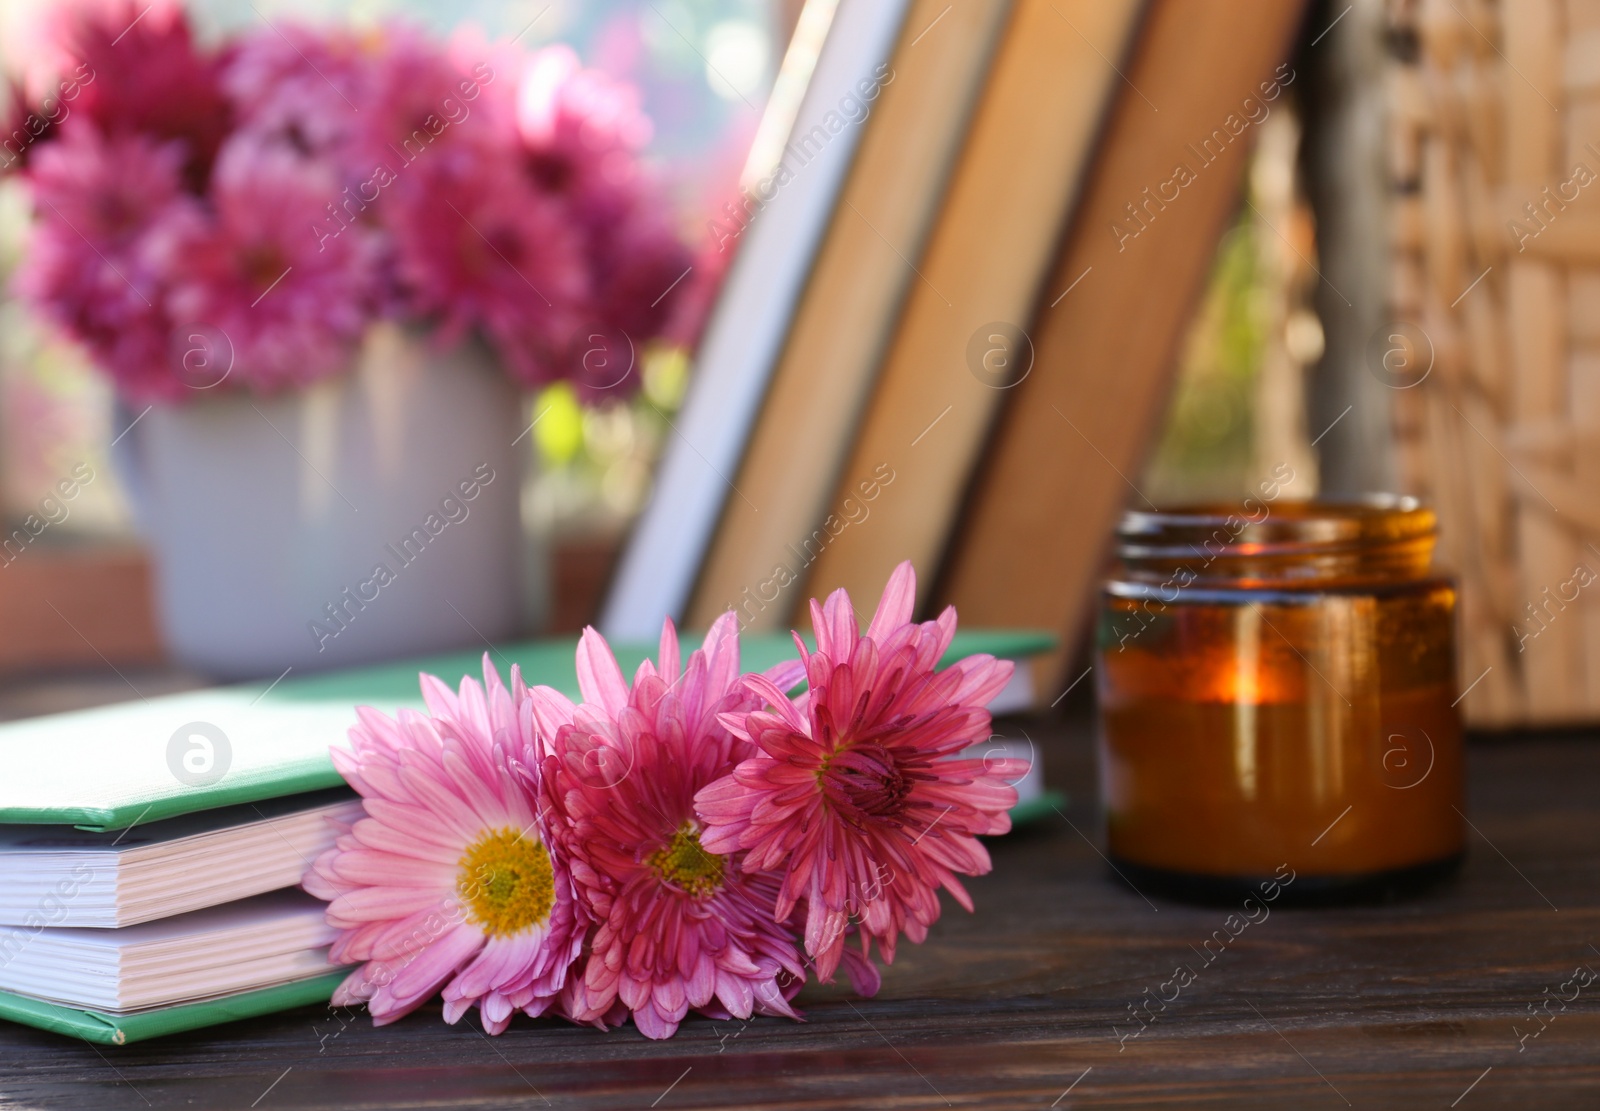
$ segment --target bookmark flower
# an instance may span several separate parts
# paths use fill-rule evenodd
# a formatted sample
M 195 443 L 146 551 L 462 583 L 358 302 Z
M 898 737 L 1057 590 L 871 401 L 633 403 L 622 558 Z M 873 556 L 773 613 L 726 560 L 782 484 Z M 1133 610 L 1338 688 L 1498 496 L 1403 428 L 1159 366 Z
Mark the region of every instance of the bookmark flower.
M 486 1031 L 501 1033 L 517 1009 L 535 1016 L 557 1005 L 587 928 L 563 854 L 536 808 L 525 775 L 512 765 L 530 749 L 531 705 L 517 668 L 509 692 L 485 656 L 483 685 L 464 677 L 458 695 L 433 676 L 421 676 L 427 715 L 404 709 L 395 720 L 367 707 L 358 709 L 359 724 L 351 729 L 351 749 L 332 751 L 337 769 L 363 797 L 366 815 L 338 838 L 336 846 L 315 860 L 302 885 L 312 894 L 329 901 L 326 920 L 343 931 L 329 954 L 334 963 L 363 962 L 334 994 L 336 1006 L 365 1002 L 379 1026 L 402 1017 L 443 989 L 444 1017 L 453 1024 L 477 1004 Z
M 860 634 L 848 592 L 836 590 L 822 606 L 810 603 L 818 647 L 811 653 L 798 641 L 810 690 L 795 700 L 767 676 L 746 676 L 742 683 L 769 708 L 724 713 L 720 719 L 735 736 L 751 741 L 756 753 L 695 796 L 702 852 L 728 855 L 745 850 L 744 867 L 776 870 L 783 876 L 776 914 L 785 919 L 803 902 L 805 945 L 822 980 L 830 980 L 839 965 L 852 919 L 858 920 L 864 958 L 875 940 L 888 963 L 901 933 L 920 943 L 940 912 L 937 889 L 943 886 L 969 912 L 974 905 L 955 873 L 981 874 L 991 870 L 988 854 L 976 836 L 1007 832 L 1023 762 L 959 758 L 959 751 L 989 735 L 988 703 L 1008 681 L 1013 665 L 986 655 L 971 656 L 941 671 L 935 669 L 956 631 L 953 607 L 932 622 L 912 623 L 916 579 L 909 561 L 895 569 L 865 635 Z
M 575 879 L 597 922 L 582 977 L 572 977 L 564 1006 L 571 1019 L 603 1025 L 630 1011 L 639 1030 L 650 1038 L 670 1037 L 691 1008 L 716 1018 L 747 1018 L 753 1013 L 798 1017 L 788 1002 L 805 978 L 794 937 L 775 913 L 779 880 L 729 849 L 713 853 L 703 846 L 694 804 L 696 792 L 727 774 L 754 750 L 722 723 L 721 714 L 754 709 L 758 702 L 740 687 L 736 619 L 730 613 L 716 623 L 683 669 L 673 624 L 664 625 L 658 661 L 641 664 L 630 687 L 608 645 L 595 630 L 586 630 L 577 652 L 577 675 L 585 702 L 577 706 L 550 688 L 532 688 L 537 734 L 546 749 L 542 784 L 558 829 L 564 830 Z M 793 665 L 785 671 L 791 685 L 799 671 Z

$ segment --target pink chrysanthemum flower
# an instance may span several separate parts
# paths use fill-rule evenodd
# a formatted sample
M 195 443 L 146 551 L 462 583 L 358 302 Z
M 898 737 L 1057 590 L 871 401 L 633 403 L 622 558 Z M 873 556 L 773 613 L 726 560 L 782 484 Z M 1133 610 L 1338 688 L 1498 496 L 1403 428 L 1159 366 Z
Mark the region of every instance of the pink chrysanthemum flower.
M 750 867 L 738 852 L 714 854 L 703 849 L 694 808 L 695 792 L 728 773 L 752 749 L 720 723 L 719 713 L 753 709 L 756 701 L 739 687 L 737 625 L 731 613 L 720 620 L 680 672 L 678 640 L 670 621 L 662 631 L 659 663 L 643 662 L 630 688 L 603 637 L 587 629 L 577 652 L 578 679 L 586 702 L 577 706 L 549 687 L 532 689 L 537 734 L 546 744 L 543 787 L 570 847 L 573 876 L 598 922 L 582 977 L 571 980 L 566 1009 L 572 1019 L 600 1024 L 620 1020 L 618 1002 L 650 1038 L 670 1037 L 691 1008 L 717 1018 L 770 1014 L 797 1017 L 789 1002 L 805 978 L 793 935 L 776 920 L 777 877 Z
M 367 96 L 368 72 L 373 64 L 359 37 L 352 32 L 287 25 L 273 27 L 273 32 L 243 37 L 229 54 L 221 77 L 241 129 L 251 131 L 261 142 L 279 143 L 304 157 L 337 159 L 348 178 L 373 169 L 352 150 L 366 122 L 360 108 Z
M 462 134 L 452 142 L 435 148 L 408 165 L 383 201 L 396 247 L 397 273 L 414 312 L 438 321 L 440 343 L 449 343 L 481 328 L 516 380 L 534 386 L 561 375 L 561 357 L 576 336 L 589 283 L 582 242 L 557 204 L 533 190 L 519 172 L 513 152 L 492 137 Z
M 509 78 L 500 73 L 514 53 L 461 32 L 448 44 L 439 43 L 398 22 L 383 29 L 381 50 L 373 54 L 366 71 L 366 89 L 355 148 L 363 170 L 369 172 L 381 165 L 396 175 L 402 189 L 408 188 L 407 168 L 414 163 L 430 161 L 440 152 L 470 139 L 510 147 L 515 141 L 515 128 Z
M 675 231 L 658 214 L 642 208 L 632 218 L 589 235 L 589 249 L 594 285 L 591 318 L 608 330 L 621 330 L 637 343 L 665 333 L 689 291 L 685 279 L 689 277 L 694 259 Z M 567 369 L 582 391 L 586 386 L 591 399 L 612 377 L 587 375 L 581 358 L 571 360 Z
M 523 172 L 541 194 L 559 201 L 582 232 L 591 271 L 585 328 L 573 349 L 562 355 L 562 370 L 589 400 L 637 386 L 639 375 L 618 375 L 614 358 L 597 371 L 588 355 L 601 335 L 608 349 L 635 349 L 666 330 L 689 290 L 683 282 L 695 260 L 671 223 L 658 186 L 646 173 L 639 153 L 650 139 L 651 124 L 638 103 L 638 90 L 593 69 L 584 69 L 569 46 L 548 46 L 529 58 L 517 86 L 517 127 L 522 139 Z
M 1006 684 L 1013 666 L 986 655 L 971 656 L 941 671 L 935 670 L 956 631 L 955 611 L 948 607 L 936 622 L 912 623 L 916 577 L 909 561 L 895 569 L 864 637 L 844 589 L 810 605 L 818 648 L 810 653 L 798 639 L 810 690 L 793 701 L 769 677 L 747 676 L 743 683 L 771 708 L 721 716 L 732 732 L 753 742 L 759 752 L 696 796 L 704 851 L 726 854 L 746 850 L 746 866 L 779 870 L 784 877 L 776 913 L 783 919 L 803 900 L 806 948 L 824 981 L 831 978 L 841 959 L 851 919 L 858 919 L 864 957 L 875 940 L 890 963 L 900 933 L 920 943 L 940 912 L 937 889 L 943 886 L 970 912 L 973 903 L 954 873 L 983 874 L 992 866 L 978 835 L 1006 833 L 1023 762 L 959 758 L 959 751 L 989 735 L 987 704 Z
M 234 365 L 239 378 L 262 392 L 310 382 L 348 367 L 352 351 L 368 323 L 375 289 L 371 232 L 355 227 L 336 235 L 317 233 L 330 199 L 338 196 L 337 178 L 323 165 L 304 161 L 280 145 L 261 145 L 242 133 L 228 140 L 218 160 L 211 191 L 212 211 L 173 229 L 161 254 L 172 277 L 167 312 L 179 325 L 204 325 L 225 338 Z
M 50 108 L 29 97 L 22 82 L 13 78 L 0 82 L 0 178 L 23 170 L 28 166 L 31 153 L 36 146 L 47 145 L 56 133 L 66 113 L 59 105 L 59 97 L 52 93 Z
M 576 218 L 587 227 L 602 228 L 622 221 L 638 203 L 646 182 L 637 156 L 650 138 L 653 126 L 640 108 L 638 91 L 595 70 L 583 68 L 572 48 L 556 44 L 533 54 L 522 71 L 516 89 L 516 123 L 522 139 L 525 169 L 544 191 L 568 196 Z
M 605 397 L 607 391 L 630 392 L 639 382 L 639 374 L 616 375 L 617 358 L 608 358 L 598 371 L 589 355 L 602 334 L 607 347 L 636 350 L 648 340 L 665 332 L 689 291 L 683 283 L 695 261 L 672 224 L 662 191 L 647 173 L 639 154 L 651 136 L 651 123 L 640 107 L 638 90 L 582 65 L 570 47 L 550 46 L 534 54 L 523 68 L 516 89 L 516 114 L 525 176 L 541 194 L 558 200 L 583 234 L 592 279 L 584 325 L 576 345 L 560 357 L 560 368 L 589 400 Z
M 335 1005 L 366 1002 L 377 1025 L 389 1023 L 415 1009 L 443 987 L 444 1017 L 453 1024 L 475 1004 L 489 1033 L 503 1032 L 516 1009 L 535 1016 L 557 1005 L 587 927 L 563 856 L 515 763 L 531 744 L 531 705 L 516 667 L 509 692 L 486 657 L 484 687 L 465 677 L 458 696 L 432 675 L 421 678 L 429 715 L 402 709 L 397 721 L 369 708 L 360 708 L 350 751 L 332 751 L 337 769 L 363 797 L 367 816 L 342 833 L 334 847 L 316 860 L 304 880 L 305 890 L 328 901 L 327 921 L 344 931 L 330 951 L 333 962 L 364 962 L 334 994 Z
M 91 74 L 72 107 L 73 114 L 92 120 L 103 133 L 111 136 L 137 133 L 182 144 L 184 182 L 191 193 L 203 192 L 216 154 L 231 125 L 229 106 L 220 85 L 221 55 L 197 48 L 183 6 L 173 0 L 138 3 L 127 0 L 62 5 L 51 17 L 56 26 L 52 35 L 66 55 L 62 69 L 68 72 L 82 62 Z
M 88 350 L 129 395 L 137 397 L 170 396 L 182 389 L 171 371 L 168 320 L 164 312 L 165 275 L 153 257 L 152 229 L 189 219 L 199 210 L 198 202 L 181 191 L 182 145 L 130 134 L 104 138 L 87 120 L 69 119 L 59 138 L 39 148 L 30 167 L 37 215 L 32 239 L 16 278 L 18 292 Z

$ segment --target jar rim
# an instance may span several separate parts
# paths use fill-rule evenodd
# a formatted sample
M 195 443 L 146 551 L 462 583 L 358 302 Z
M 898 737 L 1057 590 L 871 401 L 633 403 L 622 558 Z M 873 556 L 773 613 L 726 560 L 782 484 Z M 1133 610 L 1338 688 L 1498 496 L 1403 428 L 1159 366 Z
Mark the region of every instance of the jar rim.
M 1233 503 L 1200 503 L 1153 510 L 1126 511 L 1117 530 L 1118 556 L 1128 560 L 1180 558 L 1202 552 L 1231 557 L 1318 555 L 1367 550 L 1420 541 L 1429 542 L 1438 534 L 1436 512 L 1410 495 L 1375 494 L 1359 498 L 1330 500 L 1272 500 L 1249 498 Z

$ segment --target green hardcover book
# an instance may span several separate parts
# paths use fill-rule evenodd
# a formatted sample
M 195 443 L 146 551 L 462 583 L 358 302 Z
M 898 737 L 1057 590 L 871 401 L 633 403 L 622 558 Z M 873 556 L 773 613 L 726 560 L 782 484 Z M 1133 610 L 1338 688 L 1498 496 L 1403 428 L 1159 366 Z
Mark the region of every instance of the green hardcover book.
M 322 812 L 347 818 L 353 804 L 329 758 L 329 746 L 344 744 L 358 704 L 383 710 L 422 709 L 417 674 L 427 671 L 455 685 L 463 675 L 481 676 L 482 652 L 467 651 L 357 669 L 185 693 L 0 725 L 0 882 L 14 897 L 0 896 L 0 988 L 42 976 L 43 989 L 0 993 L 0 1017 L 101 1042 L 119 1044 L 326 1000 L 344 973 L 298 971 L 296 979 L 153 1004 L 150 996 L 108 998 L 124 1006 L 91 1005 L 55 980 L 42 938 L 105 942 L 130 930 L 155 930 L 180 921 L 152 912 L 166 883 L 174 914 L 199 932 L 221 908 L 194 909 L 200 902 L 170 885 L 197 853 L 231 851 L 234 862 L 281 857 L 260 879 L 255 891 L 281 886 L 317 848 L 315 824 Z M 503 677 L 515 663 L 530 684 L 548 684 L 577 699 L 573 638 L 527 642 L 490 650 Z M 1036 631 L 959 632 L 944 662 L 980 651 L 1023 662 L 1054 647 L 1054 637 Z M 746 670 L 763 670 L 795 654 L 787 634 L 743 637 L 741 662 Z M 1036 782 L 1018 785 L 1024 800 L 1012 814 L 1018 822 L 1048 811 L 1055 797 Z M 1018 678 L 996 701 L 995 710 L 1021 709 L 1033 702 L 1029 667 L 1019 665 Z M 654 651 L 654 645 L 618 645 L 617 656 L 627 674 Z M 226 900 L 255 894 L 233 869 Z M 71 880 L 52 901 L 50 882 L 58 874 Z M 249 846 L 289 847 L 275 855 Z M 104 944 L 84 952 L 118 949 Z
M 337 985 L 348 975 L 344 968 L 312 978 L 290 982 L 226 997 L 119 1015 L 61 1005 L 12 993 L 0 992 L 0 1018 L 102 1044 L 120 1045 L 328 1001 Z

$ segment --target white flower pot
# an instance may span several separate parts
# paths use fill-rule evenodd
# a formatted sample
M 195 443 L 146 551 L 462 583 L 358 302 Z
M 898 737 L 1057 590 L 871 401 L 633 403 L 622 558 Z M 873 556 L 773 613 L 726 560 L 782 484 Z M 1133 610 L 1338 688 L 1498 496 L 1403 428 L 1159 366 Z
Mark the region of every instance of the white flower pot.
M 123 422 L 139 417 L 116 446 L 119 465 L 155 562 L 158 607 L 168 648 L 178 664 L 218 678 L 276 677 L 286 669 L 324 668 L 497 641 L 517 631 L 521 618 L 520 461 L 525 451 L 518 392 L 477 343 L 440 353 L 418 336 L 389 325 L 372 328 L 353 371 L 298 392 L 262 399 L 243 392 L 198 391 L 190 404 L 130 411 Z

